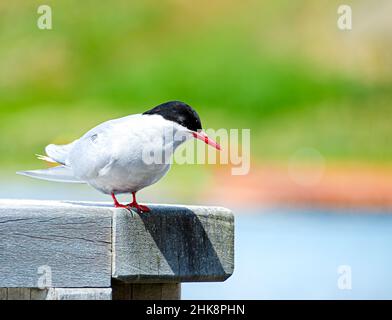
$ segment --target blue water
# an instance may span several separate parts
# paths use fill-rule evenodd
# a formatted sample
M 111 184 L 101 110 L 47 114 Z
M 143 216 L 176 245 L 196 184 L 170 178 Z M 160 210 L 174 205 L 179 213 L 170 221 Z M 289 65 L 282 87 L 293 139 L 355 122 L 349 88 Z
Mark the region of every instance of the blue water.
M 221 283 L 182 283 L 182 298 L 187 299 L 392 299 L 392 209 L 376 210 L 357 209 L 343 210 L 308 208 L 297 209 L 289 208 L 277 208 L 273 209 L 262 209 L 236 215 L 235 228 L 235 270 L 233 276 Z M 22 183 L 8 181 L 0 187 L 0 198 L 24 198 L 37 199 L 110 200 L 86 186 L 56 184 L 54 189 L 52 183 L 24 179 Z M 343 265 L 349 266 L 351 270 L 351 289 L 341 290 L 338 286 L 339 275 L 338 268 Z M 149 193 L 149 199 L 159 203 L 162 199 Z M 233 212 L 244 212 L 239 209 Z
M 184 299 L 392 299 L 392 216 L 385 211 L 361 210 L 346 210 L 292 209 L 283 208 L 281 209 L 260 210 L 257 214 L 236 216 L 235 249 L 235 270 L 233 276 L 222 283 L 190 283 L 182 285 L 182 295 Z M 343 275 L 346 280 L 350 273 L 338 274 L 338 267 L 344 265 L 351 267 L 351 289 L 343 284 L 343 290 L 338 288 L 338 281 Z

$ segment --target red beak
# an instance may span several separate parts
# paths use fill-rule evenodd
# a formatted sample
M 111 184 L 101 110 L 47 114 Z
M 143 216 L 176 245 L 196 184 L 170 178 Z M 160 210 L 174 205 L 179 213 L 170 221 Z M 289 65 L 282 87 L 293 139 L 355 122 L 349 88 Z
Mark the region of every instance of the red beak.
M 202 131 L 198 132 L 192 132 L 194 138 L 198 139 L 206 143 L 207 144 L 212 146 L 218 150 L 221 150 L 221 148 L 219 144 L 212 139 L 207 136 L 207 134 Z

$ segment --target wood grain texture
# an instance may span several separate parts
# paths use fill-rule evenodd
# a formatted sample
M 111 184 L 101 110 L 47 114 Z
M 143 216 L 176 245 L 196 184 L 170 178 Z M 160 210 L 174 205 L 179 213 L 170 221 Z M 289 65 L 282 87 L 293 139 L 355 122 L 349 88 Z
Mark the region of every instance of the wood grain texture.
M 6 288 L 0 288 L 0 300 L 7 300 L 8 296 L 8 289 Z
M 0 288 L 0 300 L 44 300 L 46 296 L 46 290 L 42 290 L 26 288 Z M 43 294 L 40 293 L 43 292 Z M 37 292 L 40 291 L 39 293 Z
M 113 262 L 112 266 L 113 278 L 128 282 L 175 282 L 202 281 L 224 281 L 232 274 L 234 267 L 234 216 L 228 209 L 215 207 L 154 205 L 149 207 L 153 210 L 149 213 L 131 214 L 124 210 L 116 210 L 113 217 Z
M 30 300 L 30 289 L 28 288 L 8 288 L 7 296 L 7 300 Z
M 0 200 L 0 298 L 41 299 L 58 291 L 34 289 L 41 286 L 43 280 L 48 287 L 59 289 L 74 288 L 101 288 L 110 287 L 112 278 L 130 283 L 141 283 L 132 287 L 132 297 L 157 297 L 159 291 L 161 296 L 179 298 L 179 283 L 187 281 L 224 281 L 232 274 L 234 266 L 234 218 L 232 213 L 225 208 L 213 207 L 158 205 L 151 206 L 152 212 L 139 214 L 122 209 L 114 209 L 110 204 L 81 202 L 53 201 Z M 161 284 L 159 288 L 148 283 Z
M 42 289 L 34 288 L 30 288 L 30 300 L 45 300 L 47 296 L 48 292 L 48 289 Z
M 17 288 L 32 288 L 41 286 L 39 282 L 46 278 L 45 283 L 51 278 L 50 287 L 109 287 L 111 280 L 111 224 L 112 210 L 106 207 L 66 202 L 44 201 L 0 200 L 0 287 Z
M 111 300 L 112 297 L 111 292 L 112 292 L 111 288 L 51 288 L 47 289 L 27 288 L 0 288 L 0 300 Z
M 46 300 L 112 300 L 112 288 L 51 288 L 48 292 Z
M 113 300 L 179 300 L 181 297 L 181 284 L 177 283 L 146 283 L 142 284 L 136 283 L 126 283 L 119 281 L 114 280 L 112 284 L 112 292 Z
M 166 284 L 162 284 L 161 291 L 162 289 L 162 293 L 161 296 L 162 300 L 177 300 L 181 299 L 181 284 L 179 283 L 164 283 Z

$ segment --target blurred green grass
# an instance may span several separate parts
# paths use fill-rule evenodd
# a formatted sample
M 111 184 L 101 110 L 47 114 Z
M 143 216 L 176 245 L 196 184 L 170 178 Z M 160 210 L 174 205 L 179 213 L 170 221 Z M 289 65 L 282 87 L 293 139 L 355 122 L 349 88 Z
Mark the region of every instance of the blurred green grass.
M 183 100 L 196 108 L 206 128 L 251 128 L 252 155 L 256 161 L 284 161 L 300 147 L 315 147 L 329 160 L 386 163 L 392 159 L 391 136 L 392 101 L 391 78 L 374 72 L 371 76 L 361 70 L 370 69 L 358 60 L 351 71 L 314 55 L 307 48 L 313 46 L 311 38 L 302 37 L 303 19 L 309 18 L 315 22 L 312 37 L 322 37 L 325 28 L 331 28 L 333 37 L 336 27 L 336 1 L 320 4 L 325 10 L 315 10 L 311 1 L 252 1 L 242 4 L 235 1 L 217 1 L 213 3 L 203 0 L 194 5 L 183 1 L 143 1 L 133 2 L 116 0 L 109 3 L 94 1 L 46 1 L 53 8 L 53 30 L 43 31 L 36 27 L 38 1 L 18 1 L 0 4 L 0 164 L 4 167 L 14 168 L 37 163 L 33 153 L 42 153 L 44 146 L 50 143 L 67 143 L 103 120 L 143 111 L 167 100 Z M 326 42 L 321 44 L 327 52 L 336 43 Z M 329 25 L 320 27 L 316 22 L 331 18 Z M 352 54 L 354 59 L 357 48 L 353 47 L 345 56 Z

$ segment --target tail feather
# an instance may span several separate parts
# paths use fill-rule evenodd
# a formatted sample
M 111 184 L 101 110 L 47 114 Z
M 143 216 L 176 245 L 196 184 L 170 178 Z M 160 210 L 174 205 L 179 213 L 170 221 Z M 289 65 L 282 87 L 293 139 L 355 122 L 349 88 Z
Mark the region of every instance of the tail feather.
M 45 161 L 51 163 L 58 163 L 58 162 L 47 156 L 42 155 L 38 154 L 36 154 L 37 159 Z
M 75 177 L 74 176 L 71 168 L 64 166 L 58 166 L 52 168 L 39 170 L 21 171 L 17 172 L 17 174 L 26 176 L 39 179 L 50 181 L 60 182 L 75 183 L 86 183 Z

